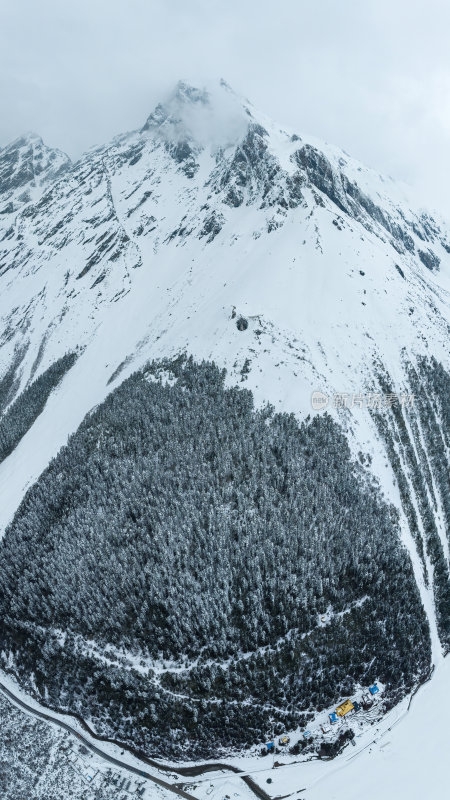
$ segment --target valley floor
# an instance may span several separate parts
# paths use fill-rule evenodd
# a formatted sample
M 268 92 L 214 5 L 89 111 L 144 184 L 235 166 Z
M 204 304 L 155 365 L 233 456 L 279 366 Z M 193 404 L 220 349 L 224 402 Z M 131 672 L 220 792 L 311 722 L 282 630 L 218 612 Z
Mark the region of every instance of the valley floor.
M 377 800 L 382 792 L 383 800 L 424 800 L 438 800 L 445 797 L 448 780 L 448 728 L 450 716 L 450 657 L 439 661 L 432 679 L 421 688 L 412 700 L 409 711 L 407 698 L 380 721 L 356 734 L 356 747 L 347 746 L 343 753 L 332 761 L 314 761 L 289 764 L 273 769 L 272 760 L 259 758 L 230 759 L 230 763 L 250 774 L 263 791 L 275 798 L 292 796 L 298 800 Z M 61 786 L 55 786 L 55 778 L 64 779 L 66 800 L 99 796 L 94 791 L 85 795 L 93 765 L 99 782 L 108 766 L 97 756 L 91 766 L 92 754 L 79 755 L 79 745 L 74 737 L 55 731 L 44 723 L 32 720 L 1 699 L 2 735 L 0 745 L 1 763 L 9 769 L 8 785 L 4 786 L 4 800 L 17 797 L 16 788 L 30 786 L 29 800 L 42 797 L 59 798 Z M 184 782 L 184 791 L 202 800 L 221 800 L 225 797 L 247 800 L 254 796 L 239 776 L 224 771 L 201 775 L 197 778 Z M 152 797 L 161 792 L 168 798 L 168 793 L 148 783 L 132 780 L 132 794 L 145 786 L 145 797 Z M 115 776 L 122 786 L 127 786 L 130 775 L 116 768 L 107 772 L 105 788 Z M 74 769 L 76 779 L 69 790 L 69 774 Z M 44 752 L 40 753 L 37 741 L 45 743 Z M 290 760 L 280 756 L 279 761 Z M 33 752 L 37 758 L 29 759 Z

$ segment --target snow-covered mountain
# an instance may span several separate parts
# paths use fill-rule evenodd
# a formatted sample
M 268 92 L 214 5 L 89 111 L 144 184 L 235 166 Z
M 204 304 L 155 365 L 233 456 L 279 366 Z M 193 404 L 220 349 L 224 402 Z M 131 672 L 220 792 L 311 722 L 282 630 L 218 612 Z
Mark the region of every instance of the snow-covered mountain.
M 183 351 L 227 367 L 229 382 L 244 382 L 260 404 L 269 401 L 279 410 L 293 411 L 301 417 L 312 414 L 311 393 L 319 389 L 328 396 L 327 410 L 345 425 L 354 450 L 371 454 L 371 467 L 389 498 L 401 509 L 398 481 L 366 404 L 365 393 L 379 389 L 379 374 L 387 376 L 392 393 L 411 392 L 407 366 L 421 356 L 432 356 L 450 371 L 450 224 L 410 203 L 406 188 L 361 165 L 341 150 L 277 126 L 222 82 L 209 92 L 179 83 L 172 95 L 149 115 L 143 127 L 91 150 L 73 164 L 64 154 L 46 147 L 38 136 L 26 135 L 0 151 L 0 376 L 13 375 L 8 403 L 36 376 L 65 353 L 78 349 L 81 355 L 17 449 L 0 465 L 1 530 L 9 523 L 25 491 L 90 410 L 135 369 L 150 359 Z M 404 516 L 402 524 L 431 626 L 435 659 L 440 651 L 430 587 L 425 586 L 411 530 Z M 439 491 L 434 486 L 436 519 L 443 551 L 448 561 L 446 520 Z M 347 396 L 340 404 L 333 399 L 338 392 Z
M 124 351 L 110 354 L 109 368 L 121 363 L 119 358 L 185 346 L 231 361 L 254 349 L 252 365 L 278 363 L 285 347 L 292 352 L 283 365 L 292 378 L 282 386 L 298 392 L 292 365 L 310 387 L 323 378 L 340 391 L 363 388 L 357 372 L 376 354 L 393 369 L 402 348 L 448 358 L 448 292 L 450 288 L 450 231 L 443 221 L 424 212 L 411 209 L 401 187 L 358 164 L 339 150 L 287 133 L 260 115 L 222 83 L 214 96 L 181 84 L 165 104 L 158 105 L 141 130 L 120 136 L 105 146 L 92 150 L 73 165 L 60 152 L 48 149 L 34 134 L 20 139 L 0 151 L 2 365 L 6 366 L 16 348 L 29 348 L 23 363 L 23 381 L 27 380 L 37 356 L 47 362 L 63 349 L 91 344 L 114 318 L 128 338 Z M 251 321 L 245 336 L 236 335 L 232 309 Z M 260 347 L 253 331 L 262 326 Z

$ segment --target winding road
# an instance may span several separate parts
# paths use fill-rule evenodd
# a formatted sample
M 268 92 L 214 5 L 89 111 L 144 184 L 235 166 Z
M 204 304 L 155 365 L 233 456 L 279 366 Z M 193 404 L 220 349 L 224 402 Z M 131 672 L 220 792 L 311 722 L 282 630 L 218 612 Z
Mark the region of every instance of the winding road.
M 237 775 L 260 800 L 283 800 L 290 795 L 273 798 L 247 773 L 233 765 L 213 762 L 188 766 L 166 765 L 149 758 L 144 754 L 118 741 L 103 738 L 96 734 L 82 718 L 71 714 L 87 732 L 88 736 L 84 735 L 65 721 L 48 713 L 49 709 L 41 710 L 29 704 L 0 682 L 0 692 L 11 702 L 31 715 L 68 732 L 106 762 L 145 779 L 187 800 L 200 800 L 185 790 L 182 783 L 170 783 L 141 767 L 136 767 L 110 754 L 92 742 L 92 738 L 100 742 L 111 744 L 127 752 L 145 765 L 151 766 L 156 770 L 168 772 L 183 777 L 197 777 L 209 772 L 228 771 Z M 327 774 L 328 779 L 332 773 L 340 771 L 348 763 L 362 755 L 371 746 L 377 744 L 402 721 L 409 712 L 414 699 L 420 690 L 430 681 L 434 671 L 433 666 L 427 678 L 412 694 L 406 709 L 387 727 L 377 736 L 367 742 L 356 751 L 339 760 Z M 323 774 L 307 786 L 296 792 L 309 790 L 327 776 Z
M 115 766 L 146 779 L 187 800 L 199 800 L 195 796 L 188 793 L 179 784 L 172 784 L 141 768 L 135 767 L 124 761 L 111 755 L 96 745 L 92 741 L 66 722 L 51 714 L 31 706 L 0 682 L 0 692 L 17 706 L 33 716 L 68 732 L 85 745 L 89 750 Z M 113 740 L 103 739 L 90 729 L 86 722 L 80 718 L 79 722 L 89 733 L 89 737 L 112 744 L 127 751 L 136 758 L 159 770 L 166 771 L 187 777 L 195 777 L 213 771 L 225 770 L 237 774 L 260 800 L 281 800 L 281 798 L 273 798 L 252 779 L 250 775 L 236 767 L 229 764 L 217 763 L 209 763 L 186 767 L 178 767 L 174 765 L 162 765 L 127 746 Z
M 0 691 L 10 700 L 16 705 L 33 716 L 55 725 L 60 728 L 67 731 L 87 747 L 91 751 L 113 765 L 144 778 L 188 800 L 199 800 L 192 795 L 186 792 L 178 786 L 173 785 L 159 778 L 154 775 L 136 767 L 109 754 L 94 744 L 88 739 L 67 723 L 59 719 L 41 711 L 27 704 L 20 698 L 13 694 L 4 684 L 0 683 Z

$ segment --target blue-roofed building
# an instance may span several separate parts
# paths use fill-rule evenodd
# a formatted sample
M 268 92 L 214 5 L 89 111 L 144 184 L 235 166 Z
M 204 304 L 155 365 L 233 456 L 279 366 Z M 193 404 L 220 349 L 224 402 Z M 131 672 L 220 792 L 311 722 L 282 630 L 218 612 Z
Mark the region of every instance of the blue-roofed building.
M 336 712 L 333 712 L 328 715 L 330 723 L 333 724 L 337 723 L 339 718 Z
M 373 686 L 369 687 L 369 691 L 372 696 L 379 692 L 379 689 L 377 685 L 375 683 Z

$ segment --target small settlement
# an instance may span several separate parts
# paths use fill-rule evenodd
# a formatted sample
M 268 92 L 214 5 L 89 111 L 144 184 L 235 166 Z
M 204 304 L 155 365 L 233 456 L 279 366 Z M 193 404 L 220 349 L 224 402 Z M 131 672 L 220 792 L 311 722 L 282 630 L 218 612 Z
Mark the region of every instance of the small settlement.
M 364 712 L 370 713 L 374 708 L 374 701 L 379 699 L 375 697 L 380 691 L 379 686 L 375 683 L 362 691 L 358 692 L 357 697 L 352 699 L 348 698 L 341 703 L 332 711 L 328 715 L 327 721 L 319 721 L 318 731 L 320 731 L 323 737 L 323 741 L 330 741 L 329 737 L 333 737 L 332 731 L 333 726 L 347 722 L 348 714 L 352 716 L 361 711 L 363 715 L 361 722 L 365 716 Z M 286 749 L 290 742 L 290 737 L 286 734 L 282 734 L 277 741 L 271 741 L 266 744 L 265 753 L 278 753 L 277 744 Z M 311 740 L 317 735 L 316 731 L 304 730 L 302 734 L 303 741 L 307 740 Z M 291 748 L 289 752 L 294 753 L 296 748 Z M 298 753 L 299 743 L 296 747 Z M 351 744 L 356 744 L 353 740 Z M 277 762 L 274 766 L 278 766 Z
M 356 712 L 360 710 L 361 706 L 359 702 L 347 699 L 337 707 L 335 711 L 331 712 L 328 716 L 330 724 L 335 724 L 342 718 L 352 711 Z M 368 703 L 370 704 L 371 699 L 379 692 L 379 688 L 376 683 L 368 688 L 368 693 L 363 694 L 362 701 L 363 709 Z

